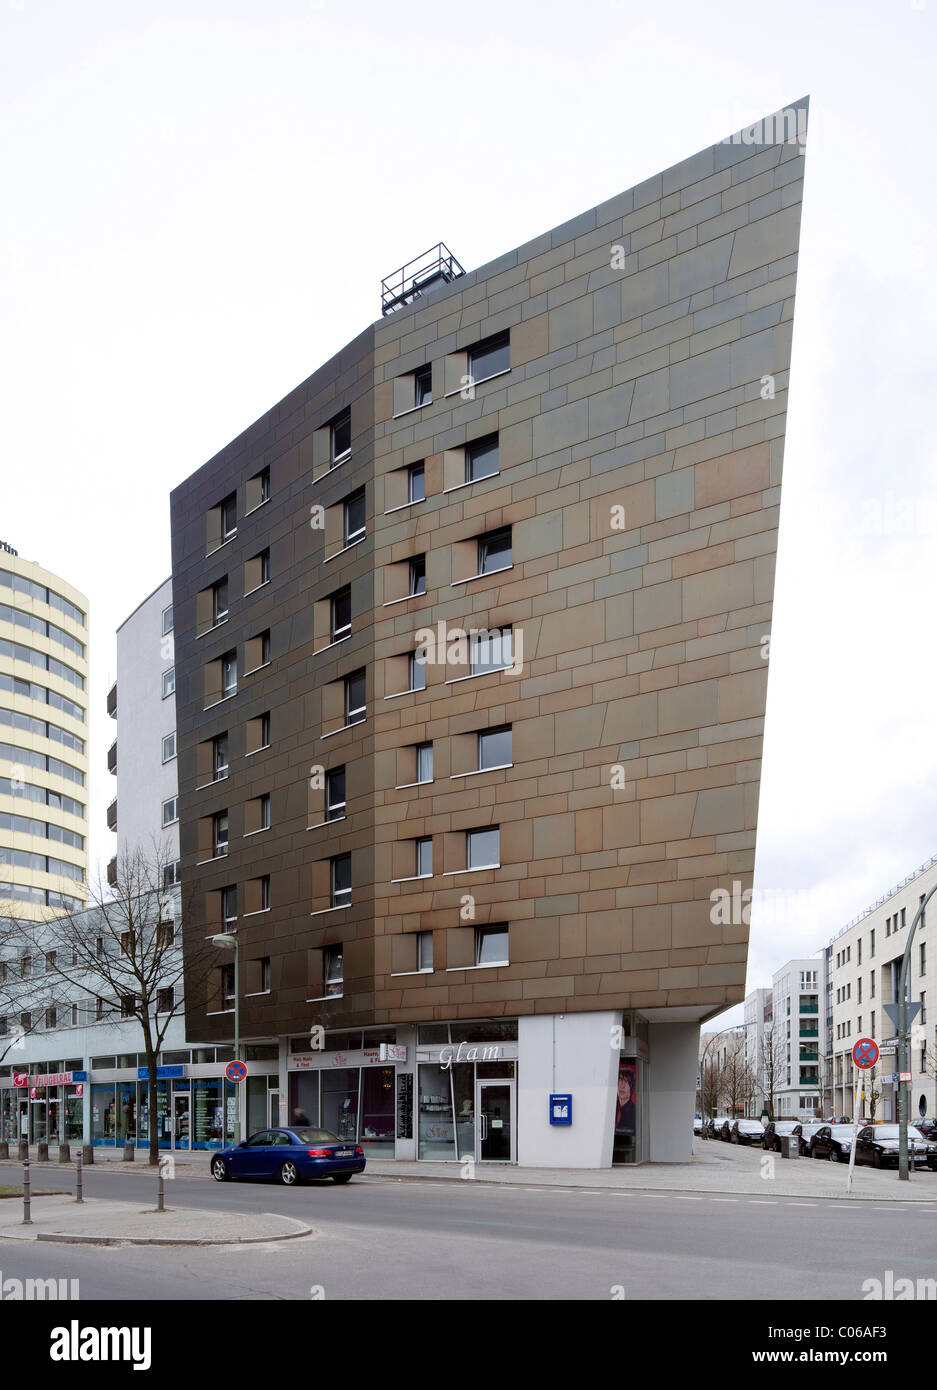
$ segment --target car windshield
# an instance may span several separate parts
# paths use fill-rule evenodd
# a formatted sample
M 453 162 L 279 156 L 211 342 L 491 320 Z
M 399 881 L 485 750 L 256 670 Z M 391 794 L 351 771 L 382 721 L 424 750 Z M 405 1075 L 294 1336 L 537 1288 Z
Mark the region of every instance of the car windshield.
M 762 1127 L 760 1122 L 752 1120 L 743 1120 L 739 1122 L 739 1129 L 749 1132 L 762 1132 Z
M 334 1133 L 324 1129 L 303 1128 L 292 1131 L 302 1144 L 336 1144 L 342 1142 Z
M 853 1126 L 844 1124 L 842 1125 L 835 1125 L 830 1127 L 830 1131 L 833 1138 L 839 1139 L 851 1137 L 853 1132 Z
M 873 1127 L 872 1138 L 874 1142 L 882 1139 L 892 1142 L 898 1142 L 900 1130 L 898 1125 L 879 1125 Z M 923 1136 L 916 1126 L 909 1125 L 907 1131 L 909 1139 L 923 1139 Z
M 791 1133 L 796 1127 L 796 1122 L 776 1122 L 775 1127 L 775 1131 L 778 1133 Z

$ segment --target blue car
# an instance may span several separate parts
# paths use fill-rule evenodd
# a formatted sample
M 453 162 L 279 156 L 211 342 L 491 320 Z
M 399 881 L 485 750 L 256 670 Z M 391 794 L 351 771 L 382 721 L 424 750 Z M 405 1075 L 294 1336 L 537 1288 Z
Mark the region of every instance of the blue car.
M 331 1178 L 336 1184 L 348 1183 L 354 1174 L 364 1172 L 366 1161 L 363 1149 L 353 1141 L 342 1141 L 329 1130 L 303 1127 L 295 1129 L 269 1129 L 257 1132 L 236 1146 L 229 1146 L 211 1158 L 211 1174 L 218 1181 L 245 1178 L 265 1178 L 277 1180 L 287 1186 L 294 1186 L 305 1180 Z

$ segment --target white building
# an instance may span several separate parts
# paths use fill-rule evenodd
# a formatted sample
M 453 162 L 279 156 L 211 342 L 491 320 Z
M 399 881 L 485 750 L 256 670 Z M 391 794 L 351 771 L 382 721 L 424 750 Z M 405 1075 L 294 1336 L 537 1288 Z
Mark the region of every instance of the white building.
M 747 1067 L 756 1078 L 757 1087 L 750 1109 L 751 1116 L 760 1116 L 769 1098 L 769 1086 L 766 1074 L 766 1064 L 770 1059 L 773 1034 L 772 992 L 771 988 L 757 988 L 748 994 L 744 1002 L 745 1053 Z
M 814 957 L 790 960 L 774 974 L 772 988 L 774 1037 L 779 1059 L 775 1069 L 775 1114 L 777 1118 L 810 1119 L 821 1112 L 821 1083 L 820 1061 L 825 1049 L 825 1010 L 821 1011 L 821 998 L 825 1002 L 825 957 L 821 954 Z
M 117 678 L 108 695 L 108 709 L 117 722 L 117 736 L 108 753 L 108 766 L 117 779 L 117 795 L 108 810 L 108 825 L 117 832 L 117 860 L 138 850 L 151 855 L 158 844 L 161 858 L 175 863 L 179 857 L 176 738 L 175 677 L 173 646 L 172 582 L 169 578 L 135 609 L 117 631 Z M 114 883 L 116 864 L 112 859 L 108 879 Z
M 897 1000 L 899 971 L 910 929 L 921 901 L 937 881 L 937 856 L 933 857 L 840 931 L 830 944 L 833 1031 L 831 1036 L 833 1102 L 837 1115 L 853 1116 L 855 1104 L 855 1069 L 852 1062 L 852 1048 L 860 1037 L 869 1036 L 885 1048 L 880 1064 L 869 1073 L 870 1090 L 878 1091 L 875 1120 L 895 1122 L 897 1057 L 895 1053 L 896 1028 L 883 1007 Z M 937 1088 L 935 1084 L 935 1029 L 928 1013 L 928 1001 L 936 999 L 935 952 L 929 948 L 930 930 L 927 919 L 937 911 L 934 903 L 915 933 L 910 962 L 910 1001 L 922 1005 L 911 1026 L 911 1114 L 937 1114 Z M 869 1099 L 860 1108 L 864 1116 L 870 1116 Z

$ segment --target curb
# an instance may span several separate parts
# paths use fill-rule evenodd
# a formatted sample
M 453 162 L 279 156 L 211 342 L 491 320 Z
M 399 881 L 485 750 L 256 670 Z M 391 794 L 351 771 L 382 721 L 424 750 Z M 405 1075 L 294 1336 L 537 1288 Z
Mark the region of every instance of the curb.
M 317 1233 L 315 1228 L 292 1218 L 281 1216 L 276 1219 L 288 1221 L 299 1229 L 281 1234 L 264 1236 L 216 1238 L 166 1237 L 137 1237 L 121 1236 L 107 1237 L 92 1235 L 64 1233 L 38 1233 L 35 1238 L 36 1242 L 59 1243 L 104 1246 L 119 1246 L 123 1245 L 142 1246 L 152 1245 L 167 1246 L 171 1245 L 200 1247 L 207 1246 L 260 1244 L 304 1237 Z M 277 1216 L 271 1213 L 262 1213 L 267 1216 Z M 184 1209 L 189 1212 L 197 1209 Z

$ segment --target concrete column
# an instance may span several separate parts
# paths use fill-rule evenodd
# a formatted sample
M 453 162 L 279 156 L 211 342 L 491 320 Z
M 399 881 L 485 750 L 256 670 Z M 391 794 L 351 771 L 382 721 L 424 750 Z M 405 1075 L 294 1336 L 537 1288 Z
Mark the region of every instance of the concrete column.
M 650 1022 L 649 1027 L 649 1056 L 647 1069 L 649 1158 L 651 1162 L 689 1162 L 693 1151 L 693 1120 L 695 1105 L 700 1023 Z

